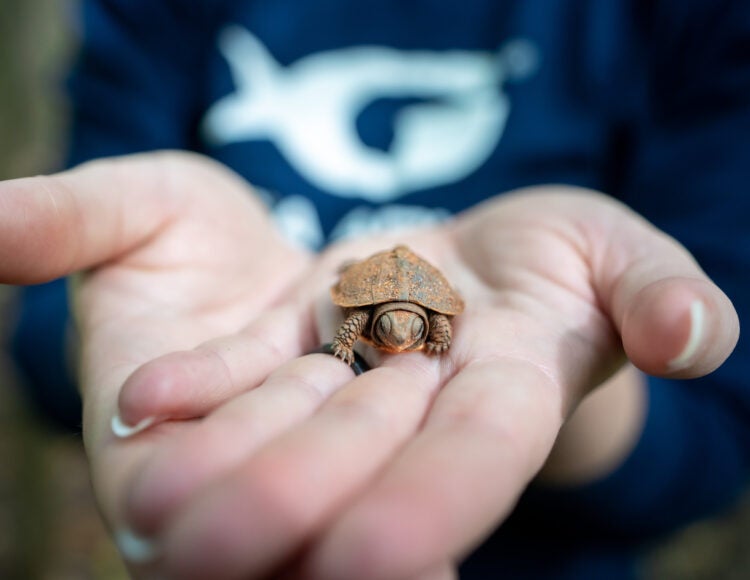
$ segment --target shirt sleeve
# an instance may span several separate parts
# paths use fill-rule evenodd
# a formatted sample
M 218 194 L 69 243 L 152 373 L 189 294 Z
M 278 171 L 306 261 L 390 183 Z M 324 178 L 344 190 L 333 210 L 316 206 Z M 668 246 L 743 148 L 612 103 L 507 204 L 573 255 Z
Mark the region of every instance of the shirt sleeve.
M 730 296 L 742 322 L 750 319 L 750 86 L 750 6 L 745 1 L 725 1 L 706 3 L 686 2 L 663 2 L 651 21 L 651 51 L 648 108 L 633 130 L 619 197 L 687 247 L 710 277 Z M 648 414 L 642 436 L 631 456 L 610 476 L 577 489 L 532 488 L 520 507 L 530 519 L 555 520 L 555 529 L 573 527 L 573 533 L 642 541 L 728 507 L 746 487 L 750 467 L 750 341 L 742 335 L 734 352 L 724 365 L 707 377 L 686 381 L 648 379 Z

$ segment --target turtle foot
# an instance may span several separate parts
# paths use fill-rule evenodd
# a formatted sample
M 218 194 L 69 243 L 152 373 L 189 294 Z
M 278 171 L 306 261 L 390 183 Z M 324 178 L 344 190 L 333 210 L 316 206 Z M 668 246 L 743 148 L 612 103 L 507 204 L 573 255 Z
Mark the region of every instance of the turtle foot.
M 425 347 L 428 355 L 439 355 L 447 351 L 450 346 L 450 342 L 426 342 Z
M 352 348 L 348 348 L 335 342 L 333 344 L 333 355 L 339 358 L 348 365 L 351 366 L 354 361 L 354 353 Z

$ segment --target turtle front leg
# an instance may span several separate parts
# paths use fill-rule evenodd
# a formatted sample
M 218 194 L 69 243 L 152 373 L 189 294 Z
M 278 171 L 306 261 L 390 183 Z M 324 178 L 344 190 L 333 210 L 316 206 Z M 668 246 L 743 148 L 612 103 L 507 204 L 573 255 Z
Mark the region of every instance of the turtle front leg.
M 425 345 L 428 354 L 439 354 L 448 350 L 451 344 L 452 338 L 452 327 L 449 319 L 446 315 L 438 313 L 431 313 L 429 319 L 429 324 L 430 328 L 429 332 L 428 339 Z
M 332 342 L 332 347 L 334 355 L 342 360 L 349 365 L 353 364 L 354 358 L 353 346 L 365 330 L 370 314 L 369 309 L 355 309 L 350 312 L 341 326 Z

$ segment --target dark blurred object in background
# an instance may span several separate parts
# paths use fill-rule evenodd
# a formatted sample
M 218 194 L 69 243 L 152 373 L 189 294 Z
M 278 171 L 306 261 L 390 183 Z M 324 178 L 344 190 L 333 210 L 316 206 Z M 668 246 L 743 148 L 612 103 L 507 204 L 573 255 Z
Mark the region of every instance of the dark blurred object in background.
M 57 0 L 1 0 L 0 5 L 0 179 L 29 175 L 58 167 L 63 153 L 65 116 L 64 111 L 64 85 L 60 82 L 69 61 L 72 50 L 71 25 L 74 19 L 75 3 Z
M 92 495 L 84 453 L 79 436 L 60 436 L 30 412 L 20 388 L 20 378 L 14 370 L 5 350 L 0 350 L 0 580 L 58 579 L 125 579 L 127 575 L 99 517 Z M 63 80 L 74 52 L 74 28 L 77 3 L 58 0 L 0 0 L 0 180 L 54 171 L 60 167 L 65 151 L 66 116 Z M 13 289 L 0 284 L 0 345 L 7 344 L 9 328 L 15 318 Z

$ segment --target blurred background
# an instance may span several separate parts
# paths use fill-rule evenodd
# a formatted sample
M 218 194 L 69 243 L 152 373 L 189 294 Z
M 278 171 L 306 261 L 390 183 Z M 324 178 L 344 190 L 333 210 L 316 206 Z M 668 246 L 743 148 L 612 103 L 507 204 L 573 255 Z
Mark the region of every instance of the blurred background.
M 20 380 L 4 349 L 0 348 L 0 580 L 55 579 L 120 579 L 128 577 L 97 513 L 90 487 L 84 453 L 79 436 L 57 433 L 39 419 L 23 398 Z M 75 54 L 76 2 L 72 0 L 0 0 L 0 180 L 54 171 L 61 166 L 67 127 L 64 76 Z M 656 548 L 648 561 L 648 576 L 655 580 L 738 580 L 750 578 L 750 496 L 730 512 L 715 519 L 692 526 Z M 14 289 L 0 284 L 0 347 L 4 345 L 14 318 Z
M 127 575 L 98 515 L 91 492 L 85 457 L 79 436 L 56 433 L 33 414 L 23 399 L 19 376 L 15 373 L 6 351 L 0 347 L 0 580 L 65 579 L 126 579 Z M 53 171 L 61 166 L 66 132 L 66 113 L 64 89 L 65 73 L 75 53 L 76 3 L 62 0 L 0 0 L 0 180 Z M 8 330 L 14 319 L 14 289 L 0 285 L 0 346 L 7 343 Z

